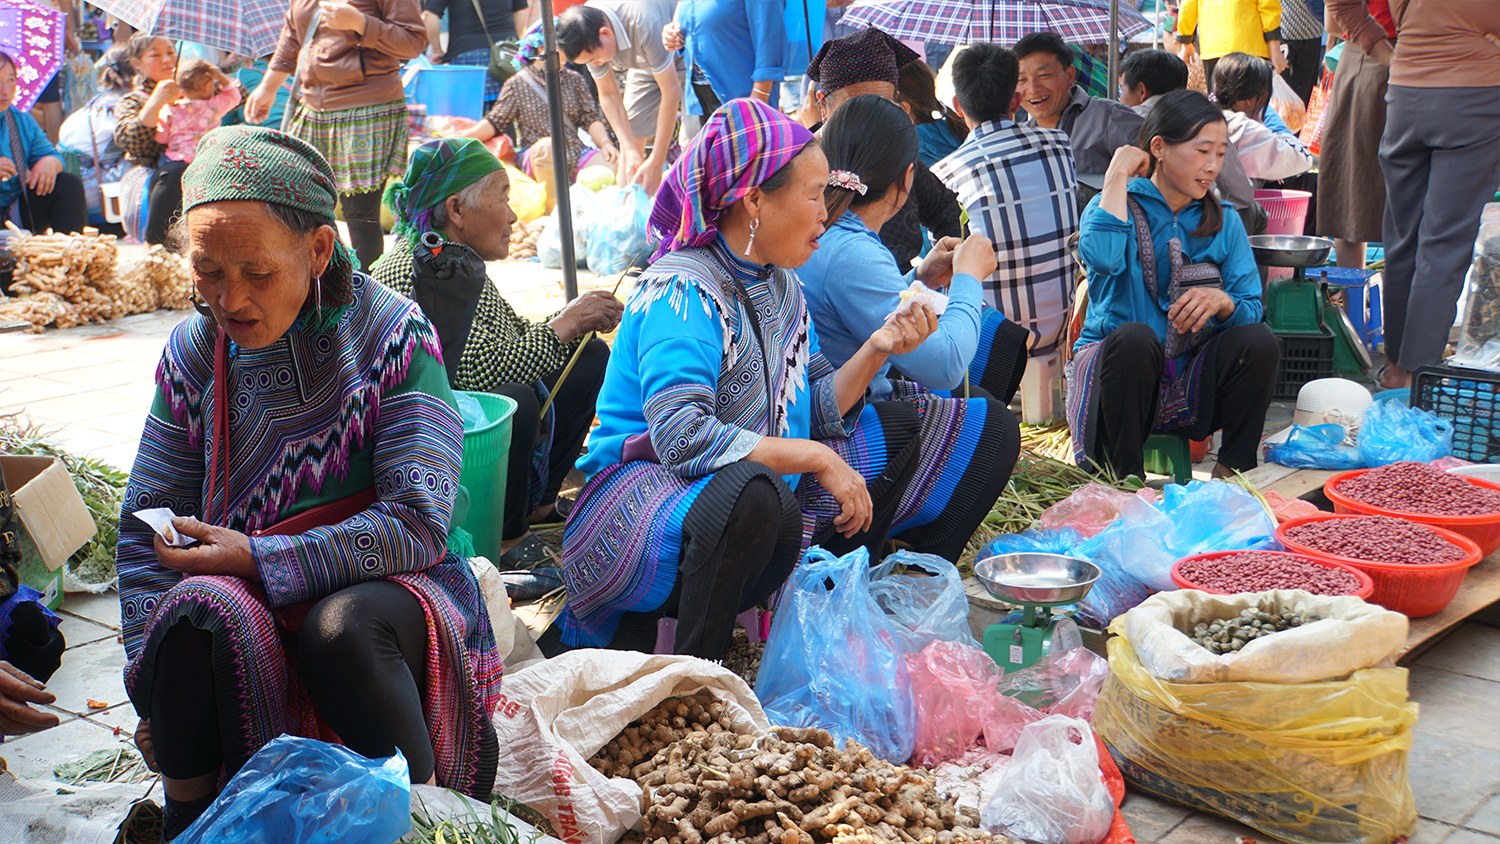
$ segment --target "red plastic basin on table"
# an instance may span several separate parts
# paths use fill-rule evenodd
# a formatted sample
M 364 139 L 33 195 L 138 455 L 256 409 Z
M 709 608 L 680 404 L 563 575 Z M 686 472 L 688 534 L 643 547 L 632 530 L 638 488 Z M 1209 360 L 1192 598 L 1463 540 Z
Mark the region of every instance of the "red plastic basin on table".
M 1338 492 L 1335 486 L 1344 481 L 1373 470 L 1359 469 L 1335 474 L 1324 482 L 1324 493 L 1334 505 L 1335 513 L 1390 516 L 1403 519 L 1427 526 L 1453 531 L 1471 539 L 1479 546 L 1482 558 L 1500 548 L 1500 512 L 1478 515 L 1442 515 L 1397 511 L 1365 503 Z M 1476 486 L 1500 492 L 1500 484 L 1465 475 L 1454 475 Z
M 1478 545 L 1468 537 L 1447 529 L 1426 525 L 1448 541 L 1464 550 L 1465 556 L 1454 562 L 1418 565 L 1362 560 L 1333 554 L 1308 547 L 1288 538 L 1287 531 L 1300 525 L 1318 521 L 1359 518 L 1366 514 L 1322 514 L 1291 520 L 1276 527 L 1275 537 L 1287 550 L 1303 556 L 1334 562 L 1357 569 L 1370 577 L 1375 587 L 1368 601 L 1414 618 L 1435 614 L 1445 608 L 1458 592 L 1468 568 L 1476 564 L 1483 558 Z
M 1188 556 L 1174 563 L 1170 572 L 1171 580 L 1180 588 L 1200 590 L 1210 594 L 1223 595 L 1234 594 L 1204 587 L 1193 582 L 1181 575 L 1180 568 L 1184 563 L 1198 561 L 1209 561 L 1244 553 L 1266 554 L 1293 559 L 1301 559 L 1327 567 L 1343 570 L 1353 575 L 1360 583 L 1359 589 L 1351 595 L 1366 600 L 1373 594 L 1375 586 L 1373 578 L 1369 574 L 1350 564 L 1320 556 L 1314 556 L 1304 553 L 1260 551 L 1232 550 L 1205 553 Z

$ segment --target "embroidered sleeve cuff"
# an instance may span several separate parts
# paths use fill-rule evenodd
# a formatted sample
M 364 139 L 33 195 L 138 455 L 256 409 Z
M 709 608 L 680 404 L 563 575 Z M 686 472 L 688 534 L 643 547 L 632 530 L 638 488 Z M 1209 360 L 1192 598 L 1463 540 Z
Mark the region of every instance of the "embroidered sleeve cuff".
M 260 574 L 269 604 L 273 608 L 295 603 L 308 597 L 309 585 L 301 573 L 300 560 L 296 557 L 293 547 L 294 538 L 286 536 L 264 536 L 250 538 L 254 563 Z
M 835 377 L 831 375 L 815 382 L 810 392 L 813 403 L 811 433 L 814 439 L 823 439 L 848 436 L 853 430 L 865 403 L 862 397 L 847 414 L 840 414 L 835 388 Z

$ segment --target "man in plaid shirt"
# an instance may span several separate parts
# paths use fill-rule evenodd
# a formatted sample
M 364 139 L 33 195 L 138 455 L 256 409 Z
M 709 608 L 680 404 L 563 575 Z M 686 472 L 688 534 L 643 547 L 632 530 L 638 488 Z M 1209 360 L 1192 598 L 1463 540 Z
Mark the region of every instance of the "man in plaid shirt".
M 1019 125 L 1012 120 L 1020 102 L 1016 90 L 1019 68 L 1017 55 L 997 44 L 973 44 L 952 60 L 956 105 L 972 132 L 959 148 L 931 169 L 956 194 L 968 213 L 970 229 L 989 237 L 997 249 L 997 272 L 983 280 L 986 302 L 1029 331 L 1028 350 L 1034 358 L 1056 350 L 1070 313 L 1075 285 L 1075 263 L 1066 241 L 1079 229 L 1075 165 L 1069 135 L 1059 130 Z

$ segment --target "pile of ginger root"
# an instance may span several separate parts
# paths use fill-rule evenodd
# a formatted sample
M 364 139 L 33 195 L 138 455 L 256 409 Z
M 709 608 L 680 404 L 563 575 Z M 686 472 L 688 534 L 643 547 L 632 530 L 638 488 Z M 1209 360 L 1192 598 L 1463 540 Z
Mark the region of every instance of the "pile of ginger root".
M 723 701 L 674 696 L 633 722 L 589 761 L 606 776 L 633 778 L 644 790 L 643 832 L 630 832 L 623 841 L 629 844 L 824 844 L 961 844 L 984 841 L 1005 844 L 1009 839 L 980 831 L 977 812 L 956 810 L 952 801 L 938 796 L 932 773 L 879 760 L 870 750 L 849 739 L 840 750 L 826 730 L 775 726 L 766 737 L 737 732 Z

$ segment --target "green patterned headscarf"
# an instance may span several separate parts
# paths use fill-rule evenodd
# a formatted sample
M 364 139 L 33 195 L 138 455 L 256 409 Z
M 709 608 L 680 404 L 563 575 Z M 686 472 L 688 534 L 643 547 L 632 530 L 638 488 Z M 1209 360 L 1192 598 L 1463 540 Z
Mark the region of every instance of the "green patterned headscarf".
M 395 234 L 411 243 L 431 229 L 432 210 L 450 197 L 502 168 L 500 161 L 480 142 L 471 138 L 444 138 L 425 142 L 414 151 L 402 182 L 394 183 L 386 189 L 383 200 L 395 218 Z
M 318 150 L 294 136 L 270 128 L 240 125 L 215 129 L 201 139 L 196 157 L 182 176 L 183 214 L 202 204 L 224 201 L 261 201 L 314 214 L 333 226 L 338 192 L 332 169 Z M 334 255 L 320 279 L 318 328 L 334 327 L 351 301 L 351 274 L 360 264 L 351 248 L 336 236 Z

